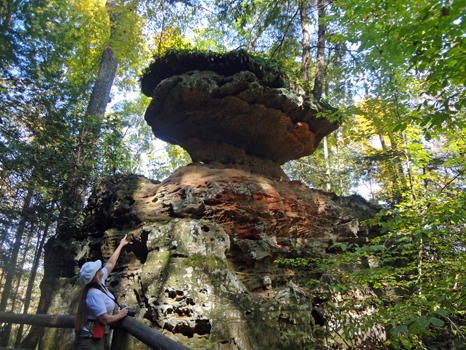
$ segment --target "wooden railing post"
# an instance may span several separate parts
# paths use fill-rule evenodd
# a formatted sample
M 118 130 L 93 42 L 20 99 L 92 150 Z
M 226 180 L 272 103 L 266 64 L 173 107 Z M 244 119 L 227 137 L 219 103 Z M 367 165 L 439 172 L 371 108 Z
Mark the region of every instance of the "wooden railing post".
M 9 324 L 5 324 L 3 329 L 2 332 L 0 342 L 0 346 L 4 347 L 8 347 L 8 345 L 11 333 L 12 327 L 12 323 L 7 323 Z
M 113 330 L 113 335 L 112 339 L 111 348 L 110 350 L 128 350 L 129 346 L 129 342 L 130 336 L 127 332 L 120 327 L 115 327 Z

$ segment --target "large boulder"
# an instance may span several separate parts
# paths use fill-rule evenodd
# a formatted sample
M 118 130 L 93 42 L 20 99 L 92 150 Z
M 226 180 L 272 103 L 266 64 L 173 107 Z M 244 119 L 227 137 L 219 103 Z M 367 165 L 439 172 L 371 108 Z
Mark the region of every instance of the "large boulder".
M 139 176 L 120 176 L 106 181 L 90 198 L 83 227 L 66 237 L 50 241 L 47 246 L 46 261 L 47 275 L 42 292 L 54 294 L 49 314 L 71 314 L 75 312 L 79 289 L 76 273 L 85 261 L 97 259 L 107 260 L 123 236 L 127 234 L 131 243 L 122 254 L 108 284 L 119 297 L 120 302 L 137 309 L 137 318 L 191 348 L 220 349 L 304 349 L 310 344 L 325 345 L 338 344 L 338 336 L 333 340 L 325 330 L 332 316 L 324 303 L 331 298 L 326 290 L 306 282 L 330 278 L 321 271 L 309 268 L 293 269 L 275 262 L 279 258 L 295 258 L 332 257 L 329 248 L 333 241 L 364 243 L 377 232 L 361 223 L 377 212 L 375 208 L 358 196 L 342 197 L 305 187 L 301 183 L 273 180 L 238 169 L 220 169 L 207 165 L 192 165 L 180 169 L 160 184 Z M 50 330 L 42 341 L 41 349 L 55 349 L 56 343 L 71 345 L 72 331 L 66 337 L 62 331 Z M 146 349 L 141 344 L 134 342 L 130 349 Z M 290 333 L 308 335 L 292 337 Z

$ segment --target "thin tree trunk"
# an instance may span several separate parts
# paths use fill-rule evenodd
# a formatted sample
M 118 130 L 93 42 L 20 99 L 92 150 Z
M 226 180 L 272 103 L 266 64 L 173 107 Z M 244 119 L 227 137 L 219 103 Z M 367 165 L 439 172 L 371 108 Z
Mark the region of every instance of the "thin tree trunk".
M 365 93 L 364 98 L 366 101 L 368 108 L 369 98 L 369 84 L 365 72 L 363 72 L 364 89 Z M 385 141 L 384 136 L 381 130 L 377 127 L 377 133 L 379 137 L 380 143 L 381 141 L 381 146 L 384 152 L 387 151 L 387 147 Z
M 249 41 L 247 47 L 246 45 L 246 50 L 247 52 L 251 52 L 254 47 L 257 40 L 261 35 L 265 29 L 259 28 L 254 35 Z
M 398 144 L 392 132 L 388 132 L 388 136 L 391 144 L 391 149 L 393 153 L 394 151 L 395 156 L 393 160 L 395 167 L 395 169 L 393 181 L 395 193 L 394 194 L 394 198 L 396 203 L 400 203 L 402 199 L 402 194 L 408 187 L 406 177 L 400 157 L 397 156 L 399 149 Z
M 323 86 L 326 100 L 327 99 L 329 99 L 329 84 L 328 79 L 324 79 Z M 327 54 L 326 62 L 330 62 L 331 56 L 331 51 L 330 47 L 328 47 Z
M 13 282 L 17 282 L 16 283 L 15 291 L 13 295 L 10 299 L 12 299 L 11 308 L 11 312 L 15 312 L 16 303 L 18 300 L 19 289 L 21 284 L 22 273 L 19 273 L 18 269 L 15 269 L 14 275 L 16 276 L 15 281 L 12 282 L 12 288 L 13 286 Z M 12 324 L 8 324 L 4 329 L 2 334 L 2 338 L 0 344 L 0 346 L 4 347 L 8 347 L 12 329 Z M 27 236 L 28 238 L 24 245 L 25 249 L 22 256 L 22 261 L 17 265 L 24 266 L 29 249 L 32 233 Z M 31 227 L 31 232 L 33 231 L 33 227 Z
M 302 53 L 301 74 L 301 78 L 305 85 L 309 84 L 310 57 L 310 38 L 309 19 L 307 14 L 306 1 L 302 0 L 299 4 L 299 8 L 301 20 L 301 26 L 303 35 L 302 48 Z
M 254 47 L 256 42 L 258 39 L 262 34 L 267 27 L 268 25 L 267 20 L 268 20 L 267 16 L 264 22 L 264 24 L 262 27 L 259 23 L 259 26 L 252 37 L 250 39 L 246 47 L 246 51 L 249 52 L 251 52 Z M 256 22 L 261 20 L 260 16 L 261 18 L 262 13 L 258 13 L 257 16 Z
M 30 187 L 25 197 L 23 206 L 20 217 L 20 221 L 15 235 L 15 239 L 12 252 L 9 261 L 8 265 L 6 267 L 6 273 L 5 283 L 3 287 L 2 295 L 0 303 L 0 312 L 4 312 L 6 308 L 11 291 L 12 283 L 14 277 L 14 273 L 17 262 L 19 252 L 24 231 L 28 217 L 28 213 L 30 204 L 32 197 L 32 188 Z
M 324 154 L 326 171 L 325 174 L 326 184 L 326 188 L 327 192 L 330 192 L 331 191 L 330 172 L 329 157 L 328 152 L 328 148 L 327 137 L 324 137 L 323 140 Z
M 20 283 L 23 275 L 23 266 L 25 265 L 28 254 L 30 250 L 32 237 L 34 234 L 34 225 L 31 225 L 27 239 L 25 243 L 23 244 L 24 250 L 22 256 L 21 262 L 18 264 L 18 268 L 16 271 L 16 274 L 18 282 L 16 288 L 15 293 L 12 299 L 12 306 L 11 311 L 16 313 L 15 309 L 16 303 L 18 300 L 18 292 L 20 287 Z M 18 270 L 21 266 L 21 271 Z
M 326 27 L 323 21 L 325 17 L 325 0 L 317 0 L 318 18 L 319 23 L 318 26 L 318 33 L 317 52 L 316 67 L 315 80 L 314 85 L 313 94 L 316 99 L 320 99 L 322 96 L 324 81 L 325 52 L 325 39 Z
M 267 8 L 266 10 L 267 12 L 264 20 L 262 24 L 262 26 L 260 22 L 262 20 L 263 16 L 263 12 L 257 13 L 256 16 L 256 23 L 259 22 L 258 28 L 257 29 L 254 34 L 249 41 L 246 48 L 247 52 L 251 52 L 251 51 L 254 47 L 256 42 L 258 39 L 268 27 L 274 17 L 275 8 L 279 5 L 279 1 L 272 3 L 274 4 L 273 8 Z M 254 25 L 253 28 L 254 30 Z
M 41 296 L 36 313 L 39 314 L 46 314 L 51 303 L 54 295 L 53 294 L 58 287 L 57 278 L 48 278 L 47 280 L 45 275 L 41 283 Z M 30 330 L 25 338 L 21 343 L 21 348 L 28 349 L 35 349 L 40 339 L 43 335 L 45 331 L 44 327 L 38 326 L 32 326 Z
M 331 192 L 331 178 L 330 180 L 331 172 L 329 162 L 328 142 L 328 138 L 327 136 L 323 138 L 324 155 L 326 171 L 325 175 L 326 181 L 326 188 L 327 192 Z M 324 80 L 323 83 L 322 88 L 326 87 L 325 88 L 325 97 L 328 98 L 329 94 L 329 88 L 328 83 L 324 84 Z M 337 134 L 335 132 L 335 141 L 337 149 L 337 154 L 338 152 L 338 147 L 337 142 L 338 142 L 337 138 Z M 330 58 L 330 50 L 328 53 L 328 61 Z M 341 182 L 341 178 L 340 176 L 340 180 Z
M 335 142 L 336 152 L 338 164 L 338 175 L 340 191 L 340 196 L 343 196 L 344 194 L 342 177 L 341 170 L 341 157 L 338 139 L 338 130 L 336 130 L 334 135 L 335 137 Z
M 410 158 L 406 148 L 406 146 L 403 151 L 404 157 L 405 155 L 407 178 L 408 176 L 409 183 L 409 187 L 412 199 L 414 201 L 416 200 L 416 196 L 413 184 L 413 180 L 412 178 L 411 171 Z M 407 141 L 406 142 L 405 134 L 401 132 L 402 139 L 405 146 Z M 408 186 L 408 182 L 405 176 L 405 186 Z
M 363 72 L 364 87 L 365 93 L 364 99 L 365 97 L 366 101 L 369 97 L 369 85 L 368 87 L 369 83 L 368 82 L 367 77 L 364 71 Z
M 383 134 L 379 131 L 378 130 L 379 141 L 380 139 L 382 149 L 385 151 L 387 150 L 387 148 Z
M 25 295 L 25 302 L 23 310 L 23 313 L 26 314 L 28 313 L 31 297 L 32 295 L 32 291 L 37 273 L 38 268 L 44 245 L 46 240 L 49 227 L 49 222 L 46 223 L 42 237 L 37 237 L 40 241 L 39 245 L 36 250 L 33 264 Z M 18 330 L 15 344 L 15 348 L 19 348 L 22 339 L 22 335 L 24 327 L 24 324 L 21 324 Z
M 13 323 L 9 323 L 4 326 L 2 330 L 1 336 L 0 345 L 3 348 L 7 348 L 9 344 L 9 342 L 11 335 Z M 20 280 L 20 276 L 18 276 L 13 282 L 16 282 L 16 286 L 14 296 L 12 302 L 11 311 L 14 312 L 15 304 L 18 293 L 19 288 L 21 279 Z M 12 288 L 13 286 L 14 283 L 12 283 Z
M 2 230 L 1 237 L 2 237 L 0 241 L 1 247 L 5 247 L 4 243 L 5 243 L 7 236 L 7 232 L 6 230 Z M 4 278 L 6 273 L 5 270 L 6 269 L 2 269 L 0 276 L 0 286 L 3 286 L 3 278 Z M 1 260 L 2 258 L 4 262 L 8 260 L 8 258 L 7 254 L 4 254 L 4 256 L 2 252 L 2 256 L 0 256 Z

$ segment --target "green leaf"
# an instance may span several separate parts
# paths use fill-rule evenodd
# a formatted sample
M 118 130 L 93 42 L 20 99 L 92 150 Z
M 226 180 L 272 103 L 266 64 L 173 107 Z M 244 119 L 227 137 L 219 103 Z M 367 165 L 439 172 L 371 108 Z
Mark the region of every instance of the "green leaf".
M 403 333 L 407 331 L 407 326 L 405 325 L 401 325 L 397 327 L 392 331 L 392 335 L 395 336 L 399 335 L 397 334 Z
M 401 123 L 397 124 L 393 129 L 393 132 L 401 132 L 405 131 L 408 125 L 405 123 Z
M 434 325 L 441 327 L 445 326 L 444 325 L 444 322 L 441 320 L 435 317 L 431 317 L 429 321 Z
M 445 317 L 447 313 L 445 309 L 441 308 L 437 309 L 436 308 L 435 313 L 436 313 L 443 317 Z
M 421 331 L 425 330 L 429 325 L 431 322 L 429 321 L 431 320 L 425 319 L 421 321 L 418 326 L 418 329 Z

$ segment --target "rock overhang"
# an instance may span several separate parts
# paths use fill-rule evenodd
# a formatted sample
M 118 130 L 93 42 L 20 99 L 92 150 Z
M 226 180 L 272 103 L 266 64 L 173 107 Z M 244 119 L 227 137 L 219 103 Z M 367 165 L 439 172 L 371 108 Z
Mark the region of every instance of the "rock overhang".
M 142 79 L 142 91 L 148 96 L 153 98 L 145 114 L 146 121 L 151 126 L 155 136 L 169 143 L 180 145 L 191 155 L 193 162 L 232 164 L 253 164 L 252 168 L 257 168 L 257 162 L 267 164 L 263 166 L 280 165 L 288 161 L 312 154 L 324 137 L 337 129 L 340 125 L 336 110 L 318 101 L 298 87 L 291 84 L 276 69 L 266 69 L 253 64 L 240 65 L 241 60 L 212 61 L 186 60 L 187 64 L 183 67 L 178 56 L 171 56 L 174 66 L 171 70 L 174 74 L 170 76 L 168 65 L 170 58 L 163 60 L 162 68 L 155 62 Z M 250 169 L 254 172 L 261 172 L 261 169 Z

